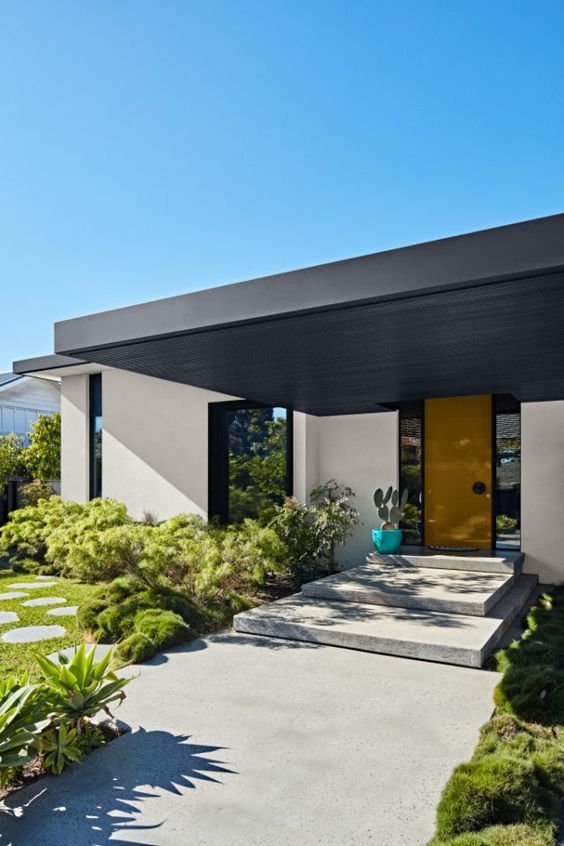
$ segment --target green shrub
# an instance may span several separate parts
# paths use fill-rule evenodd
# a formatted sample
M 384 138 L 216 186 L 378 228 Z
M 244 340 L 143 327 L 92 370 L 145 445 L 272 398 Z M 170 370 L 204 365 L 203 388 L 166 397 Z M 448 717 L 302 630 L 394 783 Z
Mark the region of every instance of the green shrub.
M 77 612 L 77 621 L 80 628 L 84 631 L 89 633 L 96 634 L 99 630 L 98 619 L 101 613 L 107 609 L 108 605 L 108 601 L 104 598 L 93 598 L 79 605 Z
M 135 632 L 143 634 L 151 640 L 159 651 L 163 649 L 177 645 L 190 639 L 192 633 L 190 628 L 179 615 L 171 611 L 156 609 L 147 609 L 137 613 L 134 626 Z
M 142 663 L 150 659 L 157 651 L 155 644 L 145 635 L 141 632 L 134 632 L 118 644 L 116 648 L 116 654 L 119 659 L 126 663 Z
M 99 534 L 116 527 L 126 527 L 130 522 L 125 505 L 114 500 L 97 498 L 83 504 L 79 513 L 72 513 L 71 519 L 66 519 L 49 533 L 45 557 L 48 562 L 58 564 L 64 574 L 76 577 L 84 581 L 94 582 L 100 580 L 96 573 L 92 574 L 87 571 L 75 571 L 74 566 L 73 554 L 76 549 L 81 547 L 91 539 L 95 539 Z
M 495 691 L 495 701 L 499 711 L 511 713 L 523 720 L 547 725 L 564 724 L 564 590 L 560 589 L 552 596 L 543 596 L 527 616 L 527 629 L 522 638 L 497 655 L 497 665 L 503 676 Z
M 300 503 L 296 498 L 287 498 L 282 505 L 271 508 L 267 514 L 269 527 L 274 530 L 286 548 L 286 566 L 296 587 L 300 587 L 303 583 L 335 570 L 335 549 L 349 538 L 359 521 L 358 513 L 352 505 L 353 491 L 332 480 L 310 492 L 310 505 Z
M 467 833 L 444 840 L 435 837 L 428 846 L 554 846 L 554 825 L 533 826 L 518 824 L 519 825 L 499 826 L 489 827 L 478 832 Z
M 531 760 L 510 754 L 491 754 L 476 757 L 471 761 L 456 768 L 443 793 L 437 812 L 437 834 L 443 838 L 483 828 L 494 824 L 533 823 L 541 820 L 555 798 L 540 786 L 535 766 Z
M 40 500 L 48 499 L 52 496 L 56 495 L 56 491 L 50 483 L 38 478 L 20 487 L 19 492 L 25 506 L 37 505 Z
M 122 524 L 128 520 L 125 506 L 112 500 L 99 499 L 84 503 L 62 500 L 57 496 L 52 496 L 48 499 L 39 499 L 36 505 L 30 505 L 12 512 L 7 523 L 0 530 L 0 554 L 7 555 L 16 562 L 30 557 L 40 565 L 50 564 L 55 572 L 65 571 L 68 575 L 68 561 L 70 549 L 90 534 L 108 527 Z

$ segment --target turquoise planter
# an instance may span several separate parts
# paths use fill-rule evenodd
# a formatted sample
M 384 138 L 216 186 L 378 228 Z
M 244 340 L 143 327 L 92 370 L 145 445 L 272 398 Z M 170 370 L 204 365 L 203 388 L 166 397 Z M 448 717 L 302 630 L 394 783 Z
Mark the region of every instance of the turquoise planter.
M 401 545 L 403 532 L 400 530 L 390 530 L 372 529 L 372 536 L 375 549 L 380 553 L 387 554 L 393 554 L 398 552 Z

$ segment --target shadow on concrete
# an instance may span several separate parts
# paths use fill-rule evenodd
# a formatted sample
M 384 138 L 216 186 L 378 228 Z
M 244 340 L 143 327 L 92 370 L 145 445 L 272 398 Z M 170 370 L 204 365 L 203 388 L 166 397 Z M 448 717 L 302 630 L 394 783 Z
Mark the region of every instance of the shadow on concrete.
M 47 777 L 8 797 L 0 814 L 0 844 L 9 846 L 99 846 L 122 841 L 134 846 L 142 846 L 130 837 L 132 832 L 145 832 L 160 828 L 166 819 L 151 823 L 141 821 L 145 811 L 151 817 L 167 803 L 160 801 L 158 809 L 149 807 L 152 799 L 162 798 L 165 793 L 180 795 L 204 781 L 221 784 L 223 775 L 235 773 L 224 762 L 208 756 L 222 749 L 218 746 L 190 744 L 188 736 L 176 735 L 163 731 L 148 731 L 139 729 L 90 754 L 80 765 L 75 765 L 57 778 Z M 142 838 L 143 846 L 159 846 L 158 840 Z

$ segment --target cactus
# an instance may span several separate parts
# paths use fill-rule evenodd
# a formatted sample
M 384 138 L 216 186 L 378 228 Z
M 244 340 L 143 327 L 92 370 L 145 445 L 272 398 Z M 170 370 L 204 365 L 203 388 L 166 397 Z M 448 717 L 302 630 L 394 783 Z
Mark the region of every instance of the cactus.
M 400 494 L 399 490 L 394 490 L 391 485 L 385 493 L 381 488 L 375 489 L 373 497 L 378 515 L 382 521 L 382 530 L 389 530 L 397 529 L 400 522 L 403 519 L 408 497 L 408 490 L 406 489 Z

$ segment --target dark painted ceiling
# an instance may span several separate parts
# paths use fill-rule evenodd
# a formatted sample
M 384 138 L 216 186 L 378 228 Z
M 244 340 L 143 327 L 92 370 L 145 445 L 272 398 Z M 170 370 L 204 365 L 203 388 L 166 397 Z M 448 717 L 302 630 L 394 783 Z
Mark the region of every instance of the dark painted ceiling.
M 503 281 L 479 287 L 436 292 L 393 301 L 378 301 L 259 321 L 108 347 L 72 351 L 84 359 L 258 401 L 320 415 L 368 412 L 403 400 L 484 393 L 511 393 L 523 401 L 564 399 L 564 273 L 560 271 L 539 276 Z

